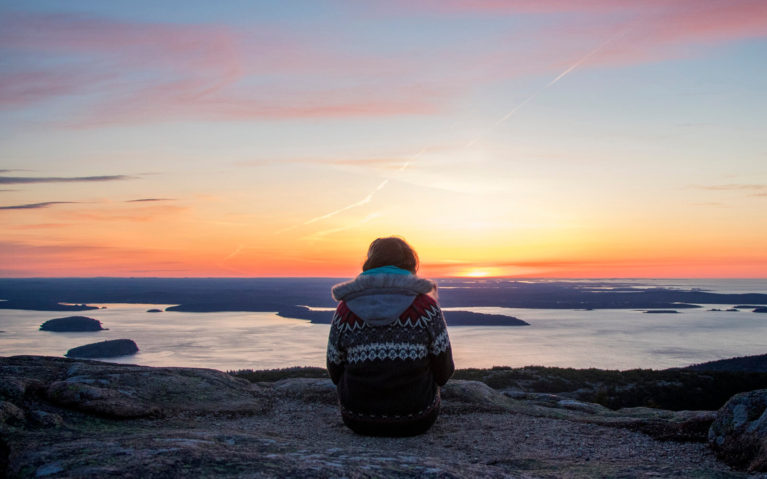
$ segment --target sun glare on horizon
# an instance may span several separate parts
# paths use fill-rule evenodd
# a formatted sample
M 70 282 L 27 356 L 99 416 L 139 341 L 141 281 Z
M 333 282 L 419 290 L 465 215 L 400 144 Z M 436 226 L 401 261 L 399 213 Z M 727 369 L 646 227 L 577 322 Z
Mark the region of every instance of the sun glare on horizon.
M 500 268 L 492 267 L 475 267 L 477 268 L 472 268 L 462 271 L 457 274 L 458 277 L 481 278 L 494 277 L 503 276 L 503 273 Z

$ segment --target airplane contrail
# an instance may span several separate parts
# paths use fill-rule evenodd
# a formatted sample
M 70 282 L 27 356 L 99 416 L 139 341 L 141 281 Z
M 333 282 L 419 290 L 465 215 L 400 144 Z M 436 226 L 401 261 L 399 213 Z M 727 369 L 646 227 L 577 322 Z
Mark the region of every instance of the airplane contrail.
M 244 245 L 242 244 L 241 244 L 237 246 L 235 250 L 224 258 L 224 260 L 228 260 L 234 257 L 243 249 Z
M 587 53 L 545 85 L 525 98 L 516 105 L 507 113 L 496 122 L 492 127 L 496 127 L 509 119 L 520 109 L 526 104 L 531 101 L 548 88 L 559 82 L 586 61 L 620 36 L 624 35 L 629 29 L 625 29 L 607 40 L 592 50 Z M 325 214 L 310 219 L 300 224 L 294 225 L 276 232 L 278 234 L 298 227 L 302 225 L 307 225 L 324 220 L 351 209 L 370 203 L 374 195 L 388 184 L 390 178 L 386 178 L 374 190 L 361 200 Z M 430 148 L 424 147 L 414 155 L 405 161 L 401 167 L 396 171 L 400 172 L 403 171 L 409 167 L 409 165 Z M 467 143 L 464 147 L 469 148 L 478 142 L 480 138 L 475 138 Z M 349 228 L 339 228 L 341 229 L 328 230 L 322 234 L 332 232 L 341 231 Z M 364 223 L 373 218 L 369 216 L 362 222 Z
M 386 178 L 372 191 L 363 199 L 336 210 L 330 212 L 310 219 L 302 223 L 291 226 L 275 232 L 277 234 L 297 228 L 298 226 L 307 225 L 324 220 L 331 217 L 351 209 L 362 206 L 371 202 L 375 194 L 386 186 L 389 182 L 391 178 Z M 428 147 L 424 147 L 406 160 L 403 163 L 396 171 L 401 172 L 407 169 L 411 163 L 421 156 L 424 152 L 428 151 Z
M 375 194 L 383 188 L 389 181 L 389 179 L 386 179 L 380 183 L 373 191 L 360 201 L 353 203 L 344 207 L 323 215 L 307 220 L 302 224 L 306 225 L 329 218 L 343 212 L 356 207 L 364 205 L 370 202 Z
M 303 239 L 318 239 L 322 237 L 330 234 L 348 230 L 356 227 L 366 223 L 382 215 L 378 212 L 375 212 L 368 215 L 360 221 L 354 224 L 326 230 L 313 233 L 302 238 Z
M 629 29 L 626 29 L 609 38 L 595 48 L 584 55 L 549 82 L 523 99 L 501 118 L 496 121 L 493 127 L 496 127 L 508 120 L 519 110 L 526 104 L 534 99 L 544 91 L 557 83 L 579 67 L 587 60 L 594 55 L 621 36 L 625 35 Z M 466 143 L 465 148 L 471 147 L 478 142 L 480 138 L 476 138 Z

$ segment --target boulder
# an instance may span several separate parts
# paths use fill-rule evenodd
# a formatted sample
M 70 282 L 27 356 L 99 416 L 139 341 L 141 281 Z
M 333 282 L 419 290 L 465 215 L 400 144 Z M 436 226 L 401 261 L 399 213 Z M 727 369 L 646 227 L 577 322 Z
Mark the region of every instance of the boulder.
M 161 309 L 153 308 L 151 309 L 149 309 L 145 312 L 152 313 L 159 313 L 163 311 Z
M 131 355 L 136 353 L 139 349 L 134 341 L 127 339 L 117 339 L 88 344 L 68 350 L 64 356 L 76 358 L 101 358 Z
M 754 313 L 767 313 L 767 307 L 758 307 L 753 310 Z
M 52 319 L 45 322 L 40 326 L 40 330 L 44 331 L 65 332 L 78 332 L 99 331 L 104 329 L 99 320 L 83 316 L 71 316 L 69 317 L 65 317 Z
M 711 447 L 719 459 L 734 467 L 747 469 L 752 472 L 758 471 L 762 472 L 767 471 L 767 388 L 734 395 L 717 413 L 708 433 L 708 440 Z
M 289 378 L 270 383 L 263 383 L 272 387 L 274 391 L 283 394 L 288 397 L 299 399 L 306 402 L 314 402 L 328 404 L 337 404 L 337 396 L 336 387 L 330 379 L 312 378 Z
M 100 417 L 123 419 L 146 417 L 194 416 L 211 415 L 231 417 L 247 416 L 264 414 L 272 408 L 272 400 L 260 386 L 217 370 L 186 368 L 159 368 L 60 358 L 19 356 L 10 358 L 0 358 L 0 386 L 14 382 L 7 390 L 15 399 L 0 408 L 5 412 L 0 415 L 14 422 L 18 415 L 14 405 L 25 408 L 28 421 L 40 426 L 55 427 L 63 421 L 55 408 L 62 408 Z
M 14 404 L 10 402 L 0 400 L 0 426 L 7 424 L 10 425 L 17 425 L 23 423 L 24 419 L 24 411 Z
M 145 401 L 130 396 L 119 390 L 93 386 L 76 382 L 64 381 L 57 381 L 49 385 L 46 396 L 54 404 L 109 417 L 120 418 L 130 418 L 154 415 L 158 411 Z
M 36 426 L 46 428 L 55 427 L 59 427 L 63 425 L 64 421 L 61 415 L 37 409 L 29 411 L 28 418 L 31 423 Z

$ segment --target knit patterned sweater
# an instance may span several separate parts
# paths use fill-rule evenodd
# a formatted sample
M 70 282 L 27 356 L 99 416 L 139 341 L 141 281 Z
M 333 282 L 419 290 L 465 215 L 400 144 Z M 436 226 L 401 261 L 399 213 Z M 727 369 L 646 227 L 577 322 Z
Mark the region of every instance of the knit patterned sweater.
M 445 384 L 454 371 L 451 346 L 442 312 L 434 298 L 428 294 L 437 288 L 432 281 L 409 275 L 380 274 L 368 276 L 361 275 L 354 280 L 333 287 L 333 296 L 339 303 L 331 324 L 327 352 L 327 367 L 331 378 L 337 387 L 342 414 L 360 420 L 396 422 L 412 420 L 427 414 L 439 405 L 439 386 Z

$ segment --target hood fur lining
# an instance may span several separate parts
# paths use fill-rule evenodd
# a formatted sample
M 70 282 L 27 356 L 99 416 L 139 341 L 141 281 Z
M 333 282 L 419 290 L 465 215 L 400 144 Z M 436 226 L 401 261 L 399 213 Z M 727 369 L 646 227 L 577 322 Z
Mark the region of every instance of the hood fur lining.
M 343 301 L 351 296 L 356 297 L 362 294 L 374 294 L 377 292 L 393 292 L 393 290 L 403 290 L 402 293 L 421 294 L 427 294 L 437 289 L 436 283 L 428 279 L 418 277 L 413 275 L 381 274 L 374 275 L 361 275 L 352 280 L 335 285 L 331 290 L 332 298 L 337 301 Z

